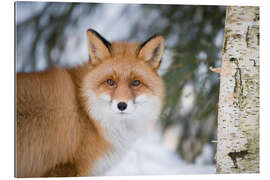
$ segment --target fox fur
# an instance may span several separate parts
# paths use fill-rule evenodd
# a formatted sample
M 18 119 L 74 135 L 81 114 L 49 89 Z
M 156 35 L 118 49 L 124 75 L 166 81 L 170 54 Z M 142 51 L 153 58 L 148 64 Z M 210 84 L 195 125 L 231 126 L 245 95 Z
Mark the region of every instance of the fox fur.
M 71 68 L 56 67 L 40 72 L 18 73 L 16 77 L 16 177 L 56 177 L 79 176 L 102 175 L 111 167 L 116 165 L 123 155 L 137 138 L 146 131 L 148 127 L 158 119 L 160 113 L 165 92 L 163 83 L 157 72 L 162 57 L 164 46 L 164 41 L 162 35 L 156 35 L 141 43 L 117 42 L 110 43 L 94 30 L 90 29 L 87 32 L 87 42 L 90 55 L 90 60 L 78 66 Z

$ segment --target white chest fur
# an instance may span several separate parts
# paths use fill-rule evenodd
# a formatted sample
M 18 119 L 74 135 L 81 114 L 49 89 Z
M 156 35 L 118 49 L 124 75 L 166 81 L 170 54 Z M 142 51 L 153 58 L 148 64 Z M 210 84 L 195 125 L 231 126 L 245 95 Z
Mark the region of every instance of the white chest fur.
M 107 170 L 111 167 L 117 164 L 125 154 L 131 147 L 138 137 L 139 137 L 149 130 L 149 129 L 155 122 L 158 118 L 161 108 L 161 103 L 157 96 L 152 96 L 142 95 L 136 98 L 135 102 L 133 105 L 133 111 L 126 114 L 120 114 L 115 112 L 112 104 L 111 98 L 107 95 L 96 96 L 93 92 L 89 91 L 88 93 L 89 101 L 89 108 L 90 116 L 94 118 L 101 126 L 104 130 L 105 139 L 112 145 L 112 149 L 103 156 L 99 158 L 95 164 L 91 173 L 93 175 L 102 175 Z

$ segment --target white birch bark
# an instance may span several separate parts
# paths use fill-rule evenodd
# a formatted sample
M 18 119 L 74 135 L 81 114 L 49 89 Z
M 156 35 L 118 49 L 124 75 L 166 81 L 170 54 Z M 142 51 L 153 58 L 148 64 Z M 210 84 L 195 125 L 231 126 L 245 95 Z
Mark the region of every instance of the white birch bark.
M 227 7 L 226 16 L 222 61 L 220 85 L 220 89 L 218 115 L 217 151 L 216 155 L 217 167 L 217 173 L 259 173 L 259 83 L 259 7 Z

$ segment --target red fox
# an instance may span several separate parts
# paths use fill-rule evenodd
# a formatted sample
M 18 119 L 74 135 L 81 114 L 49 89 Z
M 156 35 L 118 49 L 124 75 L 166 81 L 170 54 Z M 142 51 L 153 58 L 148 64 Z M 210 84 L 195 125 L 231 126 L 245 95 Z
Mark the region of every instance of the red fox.
M 88 62 L 73 68 L 67 68 L 55 67 L 41 72 L 23 73 L 17 73 L 16 106 L 16 177 L 55 177 L 80 176 L 101 175 L 117 163 L 138 137 L 142 135 L 152 123 L 158 119 L 161 111 L 165 90 L 163 82 L 157 73 L 161 61 L 164 48 L 164 38 L 160 35 L 154 35 L 143 43 L 114 42 L 110 43 L 94 30 L 90 29 L 87 32 L 87 41 L 90 57 Z

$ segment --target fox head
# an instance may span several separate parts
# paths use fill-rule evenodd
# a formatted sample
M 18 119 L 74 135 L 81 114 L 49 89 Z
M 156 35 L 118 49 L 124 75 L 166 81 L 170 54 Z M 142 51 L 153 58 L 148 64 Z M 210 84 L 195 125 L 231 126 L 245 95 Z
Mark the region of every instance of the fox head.
M 102 127 L 115 129 L 117 127 L 122 131 L 143 130 L 151 123 L 158 119 L 162 106 L 164 94 L 164 87 L 163 82 L 157 73 L 161 61 L 164 48 L 164 38 L 160 35 L 155 35 L 148 39 L 142 43 L 114 42 L 110 43 L 94 30 L 90 29 L 87 32 L 87 43 L 90 56 L 91 70 L 87 72 L 83 80 L 82 91 L 86 101 L 87 111 L 92 119 L 99 122 Z

